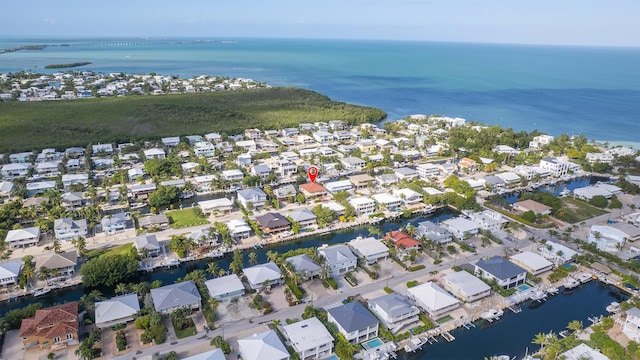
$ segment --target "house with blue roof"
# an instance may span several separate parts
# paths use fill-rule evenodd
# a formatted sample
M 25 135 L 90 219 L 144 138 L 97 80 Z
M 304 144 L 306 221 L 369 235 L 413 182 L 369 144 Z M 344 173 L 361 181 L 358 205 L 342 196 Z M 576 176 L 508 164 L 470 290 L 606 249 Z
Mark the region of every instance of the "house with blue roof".
M 495 279 L 498 285 L 502 286 L 505 289 L 507 289 L 521 285 L 525 283 L 527 271 L 521 267 L 500 256 L 494 256 L 487 259 L 480 259 L 475 265 L 475 273 L 481 277 L 488 280 Z
M 358 301 L 354 301 L 328 310 L 328 321 L 336 325 L 340 333 L 343 334 L 348 341 L 353 344 L 358 344 L 378 336 L 378 328 L 379 322 L 377 318 L 373 315 Z

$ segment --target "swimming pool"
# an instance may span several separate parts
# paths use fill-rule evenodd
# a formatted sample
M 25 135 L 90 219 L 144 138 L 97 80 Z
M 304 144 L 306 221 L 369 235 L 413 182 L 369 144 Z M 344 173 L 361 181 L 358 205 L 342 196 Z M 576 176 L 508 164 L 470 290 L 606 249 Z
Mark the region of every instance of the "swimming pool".
M 521 285 L 516 288 L 520 291 L 525 291 L 531 288 L 529 287 L 531 286 L 524 284 Z
M 367 350 L 370 350 L 383 345 L 384 343 L 379 338 L 375 338 L 363 343 L 362 342 L 362 346 Z

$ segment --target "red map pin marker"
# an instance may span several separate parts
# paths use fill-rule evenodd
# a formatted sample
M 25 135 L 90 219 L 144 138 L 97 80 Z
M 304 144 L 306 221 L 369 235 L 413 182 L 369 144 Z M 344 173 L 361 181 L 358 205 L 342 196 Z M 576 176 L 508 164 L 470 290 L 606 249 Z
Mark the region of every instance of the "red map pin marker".
M 312 167 L 309 167 L 308 171 L 307 171 L 309 179 L 310 179 L 311 183 L 314 183 L 317 177 L 319 171 L 317 167 L 314 166 L 310 166 Z

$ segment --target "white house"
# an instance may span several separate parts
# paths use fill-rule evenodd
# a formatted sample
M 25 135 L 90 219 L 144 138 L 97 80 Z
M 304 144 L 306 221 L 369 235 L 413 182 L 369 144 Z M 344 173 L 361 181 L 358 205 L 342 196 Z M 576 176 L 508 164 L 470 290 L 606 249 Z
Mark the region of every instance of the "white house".
M 102 220 L 101 218 L 101 223 L 102 231 L 109 235 L 126 230 L 127 226 L 127 221 L 124 213 L 117 213 L 111 215 L 105 216 Z
M 144 155 L 146 159 L 165 159 L 166 155 L 165 151 L 163 149 L 157 148 L 151 148 L 153 149 L 148 149 L 143 151 Z
M 410 303 L 407 297 L 395 292 L 369 300 L 368 305 L 369 309 L 375 314 L 388 329 L 395 333 L 407 325 L 417 322 L 419 319 L 420 310 L 415 306 Z
M 18 278 L 22 264 L 22 260 L 11 260 L 13 261 L 4 262 L 0 263 L 0 285 L 2 286 L 13 285 L 18 283 Z
M 544 135 L 535 136 L 531 142 L 530 140 L 529 146 L 530 148 L 535 149 L 539 149 L 546 145 L 549 145 L 554 139 L 554 137 L 549 135 L 543 134 Z
M 640 340 L 640 309 L 634 307 L 626 311 L 627 315 L 622 326 L 622 332 L 631 340 L 636 341 L 636 342 Z
M 180 142 L 180 138 L 176 136 L 177 137 L 165 137 L 161 138 L 161 142 L 162 142 L 164 146 L 169 147 L 174 147 L 178 146 Z
M 354 157 L 350 157 L 342 158 L 340 161 L 346 170 L 355 171 L 362 171 L 362 169 L 366 166 L 366 162 L 360 158 Z
M 292 346 L 301 359 L 323 359 L 330 355 L 333 351 L 333 343 L 334 339 L 319 319 L 315 317 L 312 317 L 307 319 L 283 326 L 282 331 L 283 335 L 290 340 Z
M 391 210 L 395 209 L 399 207 L 403 204 L 402 199 L 389 193 L 385 192 L 384 193 L 380 193 L 372 195 L 373 200 L 381 206 Z
M 357 265 L 357 258 L 347 245 L 340 244 L 329 246 L 326 244 L 318 248 L 318 253 L 323 256 L 325 262 L 331 270 L 332 275 L 340 275 L 355 269 Z
M 64 241 L 68 241 L 82 237 L 87 237 L 87 224 L 86 219 L 73 220 L 72 218 L 63 218 L 61 219 L 56 219 L 54 222 L 54 229 L 55 235 L 58 240 Z
M 393 194 L 399 197 L 402 201 L 405 206 L 410 206 L 422 202 L 423 198 L 422 194 L 408 188 L 401 188 L 403 189 L 393 190 Z
M 445 289 L 461 300 L 467 302 L 473 302 L 490 295 L 492 289 L 486 283 L 466 271 L 458 271 L 443 277 L 442 282 Z
M 421 308 L 429 314 L 431 318 L 436 318 L 459 307 L 460 303 L 458 300 L 448 293 L 434 282 L 429 282 L 407 289 L 409 299 L 415 302 L 417 306 Z
M 581 254 L 572 249 L 565 246 L 561 244 L 550 241 L 547 241 L 544 245 L 539 248 L 538 251 L 542 256 L 558 265 L 564 264 L 572 260 L 573 256 Z
M 262 208 L 267 200 L 267 195 L 259 188 L 252 188 L 248 189 L 239 190 L 237 193 L 238 200 L 243 207 L 249 208 L 249 204 L 256 209 Z
M 334 194 L 343 191 L 347 191 L 352 189 L 353 188 L 353 184 L 348 180 L 343 180 L 339 181 L 329 182 L 323 184 L 325 188 L 329 193 Z
M 229 221 L 225 223 L 230 233 L 231 238 L 235 240 L 239 240 L 248 238 L 251 234 L 252 229 L 246 222 L 241 219 L 235 219 Z
M 362 238 L 364 237 L 358 237 L 348 242 L 348 246 L 352 249 L 354 253 L 365 260 L 367 264 L 371 264 L 375 263 L 380 260 L 385 259 L 389 257 L 389 250 L 381 241 L 376 239 L 372 237 Z
M 603 354 L 584 343 L 582 343 L 563 353 L 559 354 L 558 358 L 565 360 L 611 360 L 608 356 L 603 355 Z
M 223 215 L 227 214 L 231 212 L 233 208 L 233 203 L 230 199 L 226 198 L 217 198 L 219 199 L 206 200 L 198 202 L 198 206 L 202 209 L 203 213 L 208 216 L 212 214 L 218 214 Z
M 203 141 L 201 142 L 196 142 L 194 145 L 194 152 L 197 158 L 198 157 L 209 157 L 214 156 L 216 151 L 216 147 L 212 144 L 208 142 Z
M 472 236 L 478 234 L 479 225 L 473 221 L 467 219 L 462 217 L 455 217 L 457 218 L 448 219 L 442 222 L 442 226 L 450 232 L 454 236 L 461 240 L 468 236 Z
M 614 227 L 605 225 L 592 225 L 589 232 L 588 242 L 595 244 L 598 249 L 603 251 L 616 252 L 621 249 L 627 239 L 626 233 Z
M 303 279 L 306 280 L 320 275 L 321 267 L 314 262 L 307 254 L 302 254 L 290 257 L 285 260 L 293 266 L 296 272 L 296 273 L 300 274 Z
M 230 170 L 226 170 L 222 171 L 222 178 L 227 181 L 241 181 L 244 177 L 244 173 L 241 171 L 236 169 L 232 169 Z
M 524 284 L 526 277 L 526 270 L 502 257 L 498 256 L 494 256 L 490 258 L 478 260 L 475 265 L 475 273 L 480 276 L 486 279 L 495 279 L 498 285 L 506 289 L 518 286 Z
M 63 186 L 65 189 L 69 189 L 70 186 L 78 184 L 83 184 L 81 185 L 87 186 L 89 181 L 89 175 L 86 173 L 80 173 L 76 174 L 63 174 L 61 179 Z
M 11 230 L 8 231 L 5 239 L 5 243 L 9 244 L 12 249 L 28 247 L 37 245 L 39 240 L 40 232 L 40 226 L 31 227 Z
M 429 163 L 424 163 L 426 164 L 421 164 L 417 165 L 417 169 L 419 177 L 424 180 L 429 180 L 434 177 L 436 177 L 440 175 L 440 168 L 437 166 L 433 164 Z
M 470 220 L 479 225 L 480 229 L 486 230 L 493 231 L 501 229 L 508 221 L 499 213 L 497 211 L 489 210 L 485 210 L 478 212 L 466 212 L 466 214 Z M 473 234 L 473 230 L 469 230 L 468 232 Z
M 529 251 L 523 251 L 519 253 L 511 256 L 510 255 L 509 260 L 515 264 L 523 268 L 535 276 L 536 276 L 545 272 L 552 270 L 553 263 L 543 257 L 542 256 Z
M 354 208 L 358 216 L 372 214 L 375 212 L 375 201 L 369 198 L 365 197 L 355 197 L 357 198 L 352 198 L 348 200 L 349 204 Z
M 31 165 L 27 163 L 12 163 L 1 166 L 0 173 L 4 179 L 11 179 L 19 177 L 25 177 L 31 169 Z
M 98 328 L 102 329 L 129 322 L 134 320 L 136 314 L 140 311 L 140 307 L 137 294 L 129 294 L 115 297 L 95 303 L 95 323 Z
M 243 360 L 263 360 L 267 359 L 272 360 L 290 360 L 290 355 L 274 330 L 270 330 L 265 332 L 257 333 L 249 337 L 243 338 L 238 340 L 239 352 Z
M 568 164 L 555 158 L 542 158 L 539 163 L 539 167 L 550 172 L 553 177 L 559 177 L 567 174 L 568 168 Z
M 378 319 L 374 316 L 358 301 L 354 301 L 346 304 L 328 309 L 327 314 L 327 321 L 336 325 L 340 333 L 351 343 L 358 344 L 378 336 L 378 327 L 379 323 Z
M 205 285 L 207 288 L 210 296 L 219 300 L 220 301 L 225 301 L 240 297 L 244 294 L 245 290 L 244 286 L 239 278 L 235 273 L 230 275 L 214 278 L 205 281 Z

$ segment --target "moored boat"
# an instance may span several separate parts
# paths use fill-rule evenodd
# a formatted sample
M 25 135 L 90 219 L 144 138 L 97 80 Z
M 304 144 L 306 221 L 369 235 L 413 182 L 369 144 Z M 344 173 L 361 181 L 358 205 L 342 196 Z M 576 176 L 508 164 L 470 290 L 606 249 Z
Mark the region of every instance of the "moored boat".
M 49 288 L 41 288 L 39 289 L 35 289 L 32 293 L 33 296 L 36 297 L 44 295 L 48 293 L 53 289 Z
M 490 322 L 494 320 L 499 319 L 503 314 L 503 310 L 493 308 L 481 313 L 481 318 Z
M 606 307 L 606 310 L 610 313 L 616 313 L 620 311 L 621 310 L 620 305 L 619 303 L 614 301 Z
M 572 277 L 568 277 L 564 282 L 564 288 L 568 290 L 572 289 L 580 285 L 580 281 Z

